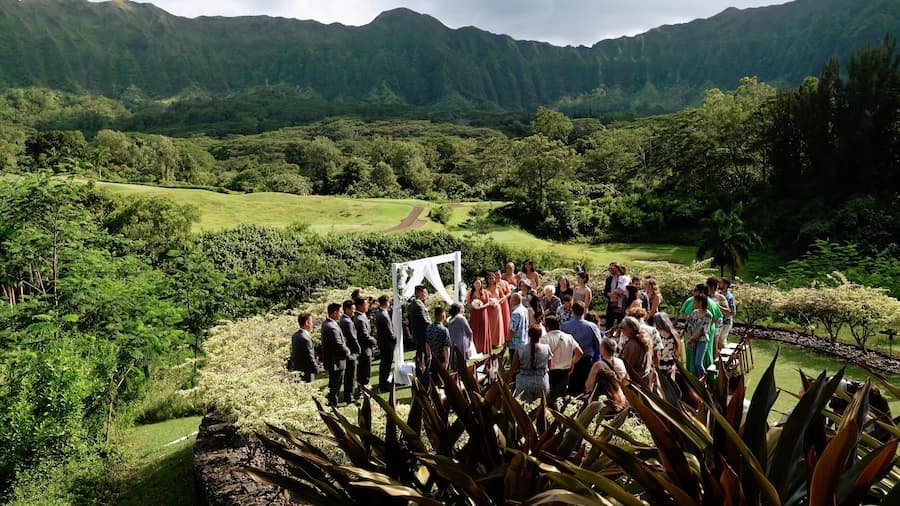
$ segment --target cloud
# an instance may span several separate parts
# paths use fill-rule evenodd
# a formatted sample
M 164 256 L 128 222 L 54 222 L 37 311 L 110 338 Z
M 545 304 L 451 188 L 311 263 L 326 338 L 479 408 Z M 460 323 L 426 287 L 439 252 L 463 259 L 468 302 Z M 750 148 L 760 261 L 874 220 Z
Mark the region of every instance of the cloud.
M 362 25 L 369 22 L 382 11 L 402 6 L 433 16 L 452 28 L 473 26 L 496 33 L 507 34 L 518 39 L 539 40 L 561 45 L 591 45 L 600 40 L 625 35 L 633 35 L 661 25 L 685 22 L 698 18 L 712 16 L 730 6 L 742 8 L 781 3 L 785 0 L 599 0 L 324 0 L 154 0 L 154 4 L 174 14 L 190 17 L 205 15 L 267 15 L 316 20 L 326 23 L 338 22 L 350 25 Z

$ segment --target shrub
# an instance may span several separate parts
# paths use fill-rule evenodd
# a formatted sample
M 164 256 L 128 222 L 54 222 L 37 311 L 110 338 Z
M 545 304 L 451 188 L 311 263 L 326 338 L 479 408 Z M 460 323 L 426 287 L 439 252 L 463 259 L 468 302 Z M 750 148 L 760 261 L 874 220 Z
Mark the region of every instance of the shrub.
M 445 225 L 447 224 L 452 215 L 452 207 L 448 205 L 442 205 L 431 208 L 429 215 L 432 221 Z
M 714 272 L 710 267 L 710 260 L 695 262 L 688 266 L 666 262 L 645 262 L 627 266 L 628 272 L 632 277 L 637 276 L 643 277 L 652 276 L 657 280 L 665 304 L 678 309 L 684 299 L 691 295 L 695 286 L 704 282 Z M 602 283 L 607 274 L 601 271 L 596 274 L 597 283 Z M 595 291 L 596 295 L 603 291 Z M 602 284 L 598 285 L 602 290 Z
M 771 317 L 776 309 L 782 301 L 783 293 L 775 288 L 767 285 L 739 285 L 734 287 L 734 295 L 737 303 L 738 317 L 743 319 L 747 324 L 752 326 L 765 319 Z

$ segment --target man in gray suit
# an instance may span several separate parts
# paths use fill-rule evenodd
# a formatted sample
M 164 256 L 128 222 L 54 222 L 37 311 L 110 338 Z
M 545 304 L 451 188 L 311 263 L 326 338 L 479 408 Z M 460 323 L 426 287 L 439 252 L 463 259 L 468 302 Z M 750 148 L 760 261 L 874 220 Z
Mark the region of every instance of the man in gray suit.
M 371 332 L 371 324 L 368 316 L 369 302 L 369 298 L 362 297 L 356 300 L 353 320 L 359 345 L 361 350 L 358 360 L 356 381 L 358 385 L 368 385 L 370 380 L 372 354 L 376 344 Z
M 376 332 L 377 342 L 381 355 L 379 370 L 379 390 L 384 393 L 390 389 L 390 384 L 387 380 L 391 373 L 393 362 L 393 356 L 396 344 L 396 339 L 393 330 L 390 312 L 392 299 L 386 295 L 381 295 L 378 299 L 378 309 L 376 312 Z
M 321 329 L 323 362 L 329 376 L 327 397 L 329 406 L 336 406 L 347 364 L 347 360 L 351 353 L 345 342 L 342 331 L 337 320 L 340 316 L 341 304 L 332 303 L 327 306 L 328 317 L 323 323 Z
M 298 322 L 300 329 L 292 336 L 291 353 L 291 364 L 292 370 L 301 372 L 302 380 L 308 383 L 312 382 L 315 376 L 319 372 L 320 367 L 316 358 L 313 343 L 309 331 L 312 327 L 312 318 L 310 313 L 301 313 L 298 318 Z
M 415 287 L 414 298 L 410 303 L 408 307 L 408 317 L 410 329 L 415 341 L 416 349 L 415 359 L 418 365 L 420 362 L 423 366 L 427 366 L 426 361 L 425 352 L 427 337 L 427 329 L 431 322 L 427 309 L 424 303 L 428 296 L 427 288 L 421 284 Z
M 353 321 L 353 317 L 355 312 L 355 303 L 351 300 L 346 300 L 342 305 L 343 314 L 340 316 L 339 325 L 344 337 L 346 344 L 350 351 L 350 355 L 347 360 L 347 366 L 345 370 L 344 385 L 344 402 L 351 403 L 359 394 L 355 390 L 356 371 L 358 366 L 358 359 L 361 349 L 357 337 L 356 327 Z

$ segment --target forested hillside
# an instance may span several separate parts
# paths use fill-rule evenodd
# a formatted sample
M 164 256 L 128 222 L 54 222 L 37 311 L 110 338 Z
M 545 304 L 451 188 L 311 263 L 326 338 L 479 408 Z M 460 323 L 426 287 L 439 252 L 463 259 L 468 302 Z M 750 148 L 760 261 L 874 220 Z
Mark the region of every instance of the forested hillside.
M 892 0 L 800 0 L 784 5 L 745 10 L 729 9 L 709 19 L 655 29 L 641 35 L 603 41 L 591 47 L 556 47 L 545 43 L 516 40 L 469 27 L 452 31 L 433 18 L 402 9 L 385 12 L 368 25 L 356 27 L 269 17 L 221 17 L 179 18 L 153 6 L 122 1 L 93 3 L 82 0 L 0 0 L 0 86 L 38 86 L 75 91 L 90 91 L 114 97 L 142 92 L 151 97 L 172 96 L 193 88 L 221 94 L 277 83 L 290 84 L 298 96 L 330 102 L 422 106 L 439 110 L 490 109 L 532 109 L 539 105 L 557 105 L 569 110 L 660 112 L 699 102 L 706 87 L 730 87 L 743 75 L 756 75 L 763 81 L 794 86 L 807 75 L 814 75 L 830 55 L 846 56 L 851 49 L 899 31 L 900 5 Z

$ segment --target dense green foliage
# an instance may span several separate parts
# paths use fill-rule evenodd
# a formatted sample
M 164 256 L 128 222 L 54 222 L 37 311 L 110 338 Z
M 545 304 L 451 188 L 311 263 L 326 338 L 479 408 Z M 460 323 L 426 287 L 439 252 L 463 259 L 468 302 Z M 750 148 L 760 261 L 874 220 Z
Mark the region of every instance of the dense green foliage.
M 509 258 L 531 257 L 546 264 L 561 261 L 545 255 L 530 255 L 493 244 L 456 239 L 448 234 L 415 233 L 393 236 L 362 234 L 319 236 L 299 227 L 282 230 L 252 226 L 192 237 L 186 234 L 197 212 L 164 200 L 144 198 L 117 203 L 88 185 L 75 184 L 45 172 L 0 181 L 0 276 L 3 298 L 0 308 L 0 495 L 6 496 L 12 484 L 31 480 L 32 472 L 48 472 L 83 461 L 87 472 L 94 473 L 95 456 L 107 452 L 112 425 L 130 416 L 154 420 L 161 407 L 146 405 L 145 395 L 149 379 L 199 348 L 205 333 L 220 320 L 253 315 L 279 305 L 294 306 L 325 286 L 389 285 L 389 262 L 463 249 L 467 278 L 502 265 Z M 78 477 L 65 487 L 87 487 Z M 95 473 L 81 478 L 97 479 Z
M 557 103 L 568 110 L 658 113 L 696 103 L 707 86 L 728 86 L 742 75 L 757 75 L 768 82 L 796 83 L 831 55 L 846 56 L 852 48 L 898 31 L 899 13 L 891 0 L 800 0 L 783 5 L 742 11 L 731 8 L 709 19 L 655 29 L 638 36 L 602 41 L 591 47 L 557 47 L 544 43 L 517 40 L 472 28 L 451 30 L 433 18 L 402 9 L 385 12 L 367 26 L 351 27 L 268 17 L 237 18 L 205 17 L 190 19 L 175 17 L 151 5 L 121 1 L 98 3 L 52 0 L 1 0 L 0 9 L 0 65 L 0 86 L 43 86 L 74 91 L 87 90 L 113 97 L 138 98 L 145 93 L 155 98 L 204 90 L 221 93 L 280 83 L 289 84 L 294 96 L 307 102 L 274 114 L 308 117 L 316 108 L 330 115 L 342 111 L 326 103 L 366 103 L 387 107 L 424 106 L 440 111 L 527 109 Z

